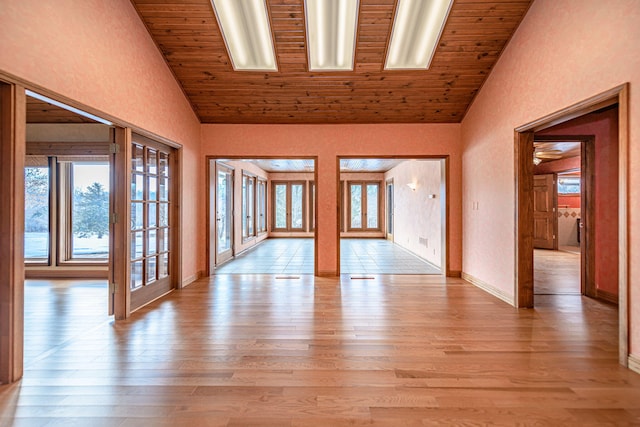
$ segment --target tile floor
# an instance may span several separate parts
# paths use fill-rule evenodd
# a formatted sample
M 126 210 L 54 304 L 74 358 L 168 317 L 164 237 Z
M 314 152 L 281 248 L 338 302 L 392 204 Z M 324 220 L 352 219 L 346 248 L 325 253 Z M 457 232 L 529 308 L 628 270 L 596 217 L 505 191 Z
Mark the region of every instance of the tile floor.
M 216 270 L 214 274 L 314 274 L 314 239 L 286 238 L 273 238 L 266 240 L 255 247 L 223 265 Z M 439 269 L 395 244 L 383 239 L 341 239 L 341 274 L 442 274 Z

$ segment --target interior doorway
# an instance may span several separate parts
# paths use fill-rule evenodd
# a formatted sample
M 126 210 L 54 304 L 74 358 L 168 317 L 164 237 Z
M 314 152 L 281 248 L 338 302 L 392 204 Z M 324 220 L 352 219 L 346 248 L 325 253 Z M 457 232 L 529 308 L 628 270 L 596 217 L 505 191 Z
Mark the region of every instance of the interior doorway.
M 207 182 L 209 183 L 207 225 L 208 233 L 207 246 L 208 274 L 315 274 L 316 270 L 316 186 L 317 178 L 314 158 L 276 158 L 208 157 Z
M 596 297 L 594 272 L 595 258 L 595 232 L 596 228 L 594 175 L 596 144 L 595 135 L 551 135 L 553 127 L 543 135 L 535 134 L 533 161 L 534 165 L 533 188 L 534 229 L 533 236 L 534 254 L 534 295 L 584 295 Z
M 340 262 L 340 272 L 344 274 L 368 275 L 375 274 L 448 274 L 447 258 L 447 159 L 435 157 L 385 157 L 359 158 L 354 156 L 338 158 L 339 168 L 337 180 L 339 184 Z
M 608 267 L 614 268 L 616 272 L 614 285 L 619 303 L 619 362 L 626 367 L 628 363 L 628 282 L 627 278 L 628 264 L 628 209 L 627 205 L 628 173 L 628 85 L 623 85 L 518 128 L 515 132 L 516 184 L 516 282 L 515 287 L 516 303 L 518 307 L 534 307 L 534 270 L 533 266 L 534 234 L 533 160 L 534 154 L 534 143 L 536 136 L 555 127 L 555 131 L 567 133 L 562 125 L 570 125 L 591 119 L 592 114 L 607 114 L 614 119 L 615 125 L 609 127 L 615 130 L 615 135 L 610 134 L 610 141 L 615 144 L 615 156 L 596 155 L 596 168 L 608 167 L 614 171 L 614 199 L 610 204 L 602 203 L 604 207 L 613 205 L 615 209 L 611 215 L 615 220 L 615 231 L 609 235 L 613 234 L 617 243 L 606 251 L 615 255 L 615 261 L 604 262 L 597 254 L 595 258 L 596 262 L 585 268 L 605 271 Z M 595 228 L 592 224 L 584 222 L 585 233 L 594 233 Z M 601 201 L 601 194 L 595 194 L 592 190 L 591 195 Z M 590 239 L 592 246 L 596 243 L 597 236 Z M 580 134 L 595 134 L 598 141 L 597 131 Z M 596 288 L 596 296 L 603 298 Z M 608 221 L 597 221 L 601 226 Z M 598 158 L 602 163 L 597 166 Z M 589 178 L 595 177 L 593 172 Z

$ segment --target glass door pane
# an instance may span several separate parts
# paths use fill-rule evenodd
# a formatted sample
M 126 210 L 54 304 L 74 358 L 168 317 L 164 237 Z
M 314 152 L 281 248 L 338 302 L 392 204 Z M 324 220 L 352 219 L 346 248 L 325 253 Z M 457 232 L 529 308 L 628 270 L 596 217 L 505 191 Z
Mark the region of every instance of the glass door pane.
M 379 229 L 378 223 L 379 223 L 378 217 L 379 203 L 379 184 L 366 184 L 367 191 L 366 199 L 367 201 L 366 215 L 367 221 L 366 228 L 373 229 Z
M 274 186 L 274 203 L 275 229 L 287 229 L 287 183 L 275 183 Z
M 290 212 L 291 221 L 290 228 L 297 230 L 302 230 L 304 225 L 303 216 L 303 202 L 304 204 L 303 195 L 303 184 L 291 184 L 291 214 Z
M 247 233 L 248 237 L 253 237 L 255 234 L 255 212 L 254 208 L 255 194 L 255 177 L 247 177 L 247 211 L 246 215 L 247 219 Z
M 393 182 L 388 182 L 387 185 L 387 211 L 386 209 L 387 215 L 387 234 L 389 238 L 393 233 L 393 206 L 394 202 L 393 199 L 394 195 L 393 186 Z
M 362 220 L 362 184 L 350 184 L 350 228 L 354 228 L 359 229 L 363 227 Z
M 223 252 L 231 248 L 231 241 L 230 224 L 231 216 L 229 210 L 229 201 L 231 200 L 230 185 L 230 174 L 226 172 L 220 171 L 218 173 L 217 188 L 217 216 L 216 220 L 217 224 L 217 236 L 218 252 Z

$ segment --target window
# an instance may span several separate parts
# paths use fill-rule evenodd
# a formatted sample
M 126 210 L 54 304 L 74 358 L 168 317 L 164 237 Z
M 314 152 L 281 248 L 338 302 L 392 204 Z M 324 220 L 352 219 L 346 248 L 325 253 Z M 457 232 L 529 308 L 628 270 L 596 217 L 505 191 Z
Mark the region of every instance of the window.
M 256 235 L 255 230 L 256 229 L 255 224 L 255 187 L 256 177 L 243 172 L 242 181 L 242 233 L 243 241 L 252 238 Z
M 258 216 L 258 233 L 263 233 L 267 231 L 267 222 L 266 218 L 267 206 L 266 191 L 267 181 L 261 178 L 258 178 L 257 183 L 258 187 L 256 204 Z
M 50 175 L 48 166 L 25 167 L 25 228 L 24 257 L 27 262 L 41 262 L 48 263 L 50 252 L 50 216 L 49 209 L 50 187 Z
M 52 156 L 45 159 L 35 156 L 27 158 L 28 163 L 43 163 L 48 162 L 49 166 L 26 166 L 25 172 L 25 260 L 29 263 L 38 263 L 55 266 L 67 263 L 104 264 L 108 262 L 110 246 L 109 242 L 110 166 L 105 156 L 78 156 L 63 158 Z
M 565 195 L 581 195 L 581 189 L 580 184 L 581 180 L 580 176 L 562 176 L 560 173 L 558 176 L 558 194 Z
M 349 208 L 348 212 L 349 226 L 349 230 L 359 231 L 380 230 L 379 212 L 380 200 L 380 182 L 348 182 L 348 192 L 349 196 L 348 203 Z
M 282 182 L 273 182 L 272 186 L 273 190 L 273 225 L 273 231 L 305 231 L 305 211 L 304 207 L 306 182 L 294 182 L 284 181 Z
M 108 260 L 109 252 L 109 164 L 105 162 L 69 162 L 65 167 L 71 190 L 69 196 L 70 203 L 66 208 L 67 228 L 67 235 L 70 230 L 71 236 L 65 255 L 65 260 Z

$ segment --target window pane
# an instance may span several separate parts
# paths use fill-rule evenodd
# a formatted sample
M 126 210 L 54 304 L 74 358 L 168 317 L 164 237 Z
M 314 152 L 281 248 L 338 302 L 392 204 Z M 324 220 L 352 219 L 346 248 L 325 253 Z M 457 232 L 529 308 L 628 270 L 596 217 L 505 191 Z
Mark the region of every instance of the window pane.
M 159 200 L 162 201 L 168 201 L 169 199 L 169 182 L 168 178 L 160 178 L 159 181 Z
M 169 175 L 169 162 L 168 164 L 169 157 L 167 154 L 160 152 L 159 155 L 159 175 L 168 177 Z
M 291 228 L 297 229 L 301 229 L 303 226 L 303 184 L 291 184 Z
M 144 172 L 143 147 L 133 143 L 132 151 L 133 149 L 132 158 L 132 171 Z
M 376 184 L 367 184 L 367 210 L 366 208 L 367 216 L 367 228 L 371 228 L 378 229 L 378 192 L 379 186 Z
M 133 230 L 142 229 L 144 224 L 143 219 L 143 208 L 144 204 L 140 202 L 131 203 L 131 229 Z
M 162 278 L 168 276 L 169 274 L 169 264 L 168 266 L 169 254 L 166 254 L 166 253 L 159 256 L 158 274 L 158 278 Z
M 73 188 L 72 199 L 72 258 L 92 258 L 107 259 L 109 254 L 109 165 L 105 163 L 72 163 Z
M 143 268 L 143 261 L 139 261 L 131 263 L 131 289 L 135 289 L 142 286 Z
M 230 214 L 231 208 L 231 175 L 228 173 L 218 171 L 217 198 L 217 215 L 216 219 L 218 230 L 217 228 L 218 250 L 219 252 L 227 250 L 231 248 L 231 223 L 232 219 Z
M 144 181 L 144 175 L 134 174 L 132 180 L 131 187 L 131 196 L 132 200 L 144 200 L 144 189 L 143 185 Z
M 157 178 L 153 177 L 149 177 L 148 180 L 148 200 L 157 200 L 158 192 L 158 185 Z
M 287 209 L 286 184 L 276 184 L 274 194 L 275 192 L 275 228 L 283 229 L 287 227 L 286 219 Z
M 156 227 L 157 225 L 157 204 L 155 203 L 149 203 L 148 206 L 148 227 Z
M 166 203 L 161 203 L 159 204 L 158 205 L 159 209 L 158 224 L 160 226 L 168 226 L 169 224 L 169 205 Z
M 165 252 L 169 251 L 169 228 L 165 228 L 163 229 L 158 230 L 159 236 L 162 240 L 160 247 L 161 251 Z
M 152 149 L 148 149 L 147 156 L 147 161 L 148 173 L 153 175 L 157 174 L 157 151 Z
M 147 273 L 146 284 L 150 284 L 150 283 L 155 281 L 157 277 L 156 275 L 157 257 L 151 257 L 146 260 L 147 264 Z
M 248 209 L 247 202 L 247 178 L 243 176 L 242 183 L 242 236 L 247 238 L 247 207 Z
M 156 253 L 157 252 L 156 233 L 156 229 L 152 229 L 147 231 L 148 240 L 147 243 L 147 255 L 152 255 Z
M 49 253 L 49 167 L 27 167 L 25 170 L 25 228 L 24 257 L 28 259 L 48 259 Z
M 142 258 L 143 254 L 143 246 L 144 232 L 140 231 L 141 232 L 136 232 L 132 233 L 131 242 L 131 259 L 135 259 Z
M 362 186 L 359 184 L 350 185 L 351 204 L 350 223 L 352 228 L 362 228 L 362 211 L 361 207 L 362 197 Z
M 254 236 L 254 203 L 255 191 L 254 186 L 255 178 L 248 178 L 247 191 L 247 224 L 248 228 L 247 232 L 248 236 Z

